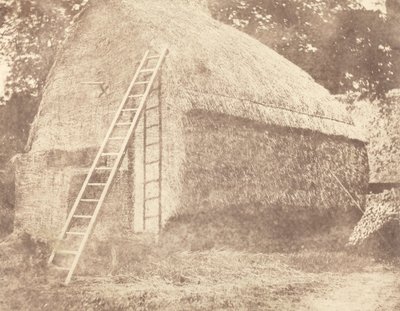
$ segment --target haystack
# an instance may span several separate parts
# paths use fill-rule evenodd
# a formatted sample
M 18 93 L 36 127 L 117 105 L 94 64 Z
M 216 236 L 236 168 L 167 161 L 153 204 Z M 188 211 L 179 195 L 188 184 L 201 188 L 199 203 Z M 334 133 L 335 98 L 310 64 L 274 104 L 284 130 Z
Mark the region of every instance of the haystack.
M 16 166 L 16 225 L 19 229 L 50 239 L 57 235 L 97 148 L 101 143 L 116 109 L 135 71 L 135 66 L 147 49 L 157 52 L 167 46 L 169 50 L 156 90 L 151 94 L 150 103 L 159 103 L 162 108 L 162 224 L 180 217 L 204 223 L 209 218 L 223 230 L 233 226 L 241 230 L 250 230 L 252 226 L 259 226 L 265 233 L 274 231 L 287 232 L 312 225 L 317 229 L 320 225 L 326 215 L 339 215 L 354 209 L 353 201 L 337 182 L 334 175 L 363 203 L 362 195 L 367 190 L 368 170 L 364 139 L 355 128 L 349 115 L 331 95 L 305 72 L 272 50 L 245 34 L 213 20 L 205 8 L 189 1 L 171 0 L 112 0 L 92 2 L 64 47 L 48 79 L 39 112 L 31 130 L 29 152 L 21 156 Z M 100 238 L 115 235 L 125 237 L 144 230 L 143 217 L 143 152 L 142 125 L 139 124 L 131 147 L 101 215 L 95 233 Z M 105 95 L 93 85 L 80 85 L 80 81 L 104 81 L 108 88 Z M 158 220 L 146 226 L 148 231 L 157 231 Z

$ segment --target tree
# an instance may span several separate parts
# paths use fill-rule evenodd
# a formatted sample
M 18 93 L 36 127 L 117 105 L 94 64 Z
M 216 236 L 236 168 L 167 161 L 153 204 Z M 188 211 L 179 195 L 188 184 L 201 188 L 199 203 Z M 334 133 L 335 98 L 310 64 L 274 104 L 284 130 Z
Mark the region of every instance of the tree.
M 336 94 L 354 91 L 373 97 L 378 97 L 382 96 L 397 83 L 394 63 L 398 62 L 393 57 L 388 20 L 378 12 L 366 11 L 354 0 L 283 0 L 279 1 L 269 0 L 226 0 L 222 2 L 213 1 L 210 5 L 211 10 L 216 18 L 251 35 L 272 48 L 311 74 L 315 80 Z
M 57 51 L 65 38 L 68 27 L 76 14 L 80 12 L 88 0 L 5 0 L 0 5 L 0 31 L 1 35 L 0 42 L 1 49 L 0 53 L 9 63 L 11 70 L 6 82 L 6 89 L 4 98 L 0 98 L 4 106 L 0 106 L 0 166 L 16 152 L 20 152 L 27 138 L 30 126 L 37 111 L 41 98 L 41 93 L 49 70 L 53 63 Z

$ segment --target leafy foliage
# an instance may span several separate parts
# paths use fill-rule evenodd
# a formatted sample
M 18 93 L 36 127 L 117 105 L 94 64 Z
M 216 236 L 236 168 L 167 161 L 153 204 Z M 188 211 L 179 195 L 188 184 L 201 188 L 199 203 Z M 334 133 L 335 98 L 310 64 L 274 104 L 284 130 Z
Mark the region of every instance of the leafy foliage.
M 286 57 L 312 75 L 314 79 L 334 93 L 344 93 L 350 91 L 356 91 L 376 97 L 382 96 L 397 83 L 393 65 L 395 61 L 400 62 L 400 57 L 395 60 L 392 54 L 391 23 L 391 19 L 384 16 L 379 13 L 365 10 L 354 0 L 284 0 L 280 1 L 268 0 L 226 0 L 212 2 L 210 6 L 213 13 L 216 18 L 241 30 L 253 36 Z
M 400 106 L 398 105 L 400 98 L 400 92 L 397 90 L 391 90 L 385 99 L 370 101 L 369 100 L 355 101 L 350 96 L 347 100 L 348 109 L 352 115 L 354 121 L 358 128 L 363 129 L 369 140 L 367 147 L 369 157 L 370 175 L 370 181 L 376 183 L 395 183 L 400 181 L 400 172 L 398 168 L 398 164 L 400 160 Z
M 0 30 L 1 34 L 0 43 L 1 48 L 0 55 L 8 61 L 11 70 L 6 82 L 6 90 L 5 95 L 0 101 L 4 105 L 0 107 L 0 163 L 4 162 L 13 154 L 21 150 L 28 134 L 30 125 L 37 111 L 46 77 L 53 62 L 57 49 L 63 41 L 66 35 L 66 31 L 75 14 L 79 12 L 87 1 L 79 0 L 7 0 L 0 3 Z

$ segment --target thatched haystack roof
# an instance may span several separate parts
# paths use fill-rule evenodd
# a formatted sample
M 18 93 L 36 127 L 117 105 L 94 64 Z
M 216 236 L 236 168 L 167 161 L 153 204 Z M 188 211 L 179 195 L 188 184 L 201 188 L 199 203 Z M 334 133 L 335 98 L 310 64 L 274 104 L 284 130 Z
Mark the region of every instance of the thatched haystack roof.
M 82 17 L 86 21 L 77 25 L 76 31 L 67 42 L 64 51 L 59 55 L 55 70 L 50 74 L 38 116 L 31 132 L 32 151 L 44 151 L 52 149 L 73 150 L 97 146 L 101 141 L 116 108 L 133 74 L 135 65 L 148 47 L 157 51 L 167 45 L 170 50 L 161 75 L 163 100 L 178 113 L 190 110 L 194 108 L 219 112 L 281 126 L 306 129 L 363 141 L 363 136 L 356 130 L 348 113 L 327 91 L 302 70 L 271 49 L 245 34 L 212 19 L 208 12 L 191 1 L 171 0 L 112 0 L 108 1 L 93 1 Z M 101 98 L 93 87 L 82 86 L 79 81 L 105 81 L 109 87 L 106 95 Z

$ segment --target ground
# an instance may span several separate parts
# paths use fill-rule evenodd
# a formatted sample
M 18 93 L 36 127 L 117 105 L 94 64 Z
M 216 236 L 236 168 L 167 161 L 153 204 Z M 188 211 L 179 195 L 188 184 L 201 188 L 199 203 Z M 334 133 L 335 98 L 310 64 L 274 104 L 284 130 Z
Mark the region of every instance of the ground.
M 102 276 L 77 276 L 68 287 L 61 285 L 62 278 L 48 270 L 43 259 L 48 255 L 26 238 L 23 242 L 18 242 L 17 247 L 13 247 L 20 255 L 15 257 L 3 241 L 0 245 L 0 261 L 2 262 L 0 274 L 0 310 L 258 310 L 400 310 L 400 266 L 397 262 L 380 260 L 343 250 L 328 251 L 324 250 L 304 250 L 288 253 L 253 253 L 228 249 L 213 249 L 197 251 L 145 252 L 140 253 L 143 260 L 131 256 L 130 265 L 122 266 Z

